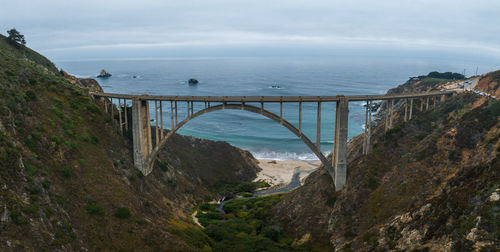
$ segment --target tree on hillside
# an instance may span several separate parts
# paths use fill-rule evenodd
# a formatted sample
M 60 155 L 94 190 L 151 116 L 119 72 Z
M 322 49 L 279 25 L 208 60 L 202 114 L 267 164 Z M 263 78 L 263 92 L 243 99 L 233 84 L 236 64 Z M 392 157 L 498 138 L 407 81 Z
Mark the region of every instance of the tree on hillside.
M 24 36 L 25 35 L 20 34 L 15 28 L 11 29 L 6 32 L 10 35 L 7 37 L 8 42 L 13 45 L 17 47 L 19 47 L 20 44 L 25 45 L 26 43 Z
M 457 73 L 447 72 L 442 73 L 435 71 L 428 73 L 427 77 L 435 78 L 448 79 L 465 79 L 465 76 L 461 74 Z

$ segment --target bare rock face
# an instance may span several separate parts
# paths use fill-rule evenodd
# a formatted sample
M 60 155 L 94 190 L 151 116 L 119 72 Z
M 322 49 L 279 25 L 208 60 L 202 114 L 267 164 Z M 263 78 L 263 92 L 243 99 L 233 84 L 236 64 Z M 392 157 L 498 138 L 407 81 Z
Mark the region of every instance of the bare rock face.
M 76 85 L 94 92 L 103 92 L 102 88 L 95 79 L 89 78 L 78 78 L 72 75 L 71 75 L 64 71 L 62 71 L 63 77 L 72 84 Z
M 500 97 L 500 71 L 496 71 L 488 74 L 482 78 L 481 79 L 477 85 L 476 89 L 485 93 L 496 96 L 496 97 Z

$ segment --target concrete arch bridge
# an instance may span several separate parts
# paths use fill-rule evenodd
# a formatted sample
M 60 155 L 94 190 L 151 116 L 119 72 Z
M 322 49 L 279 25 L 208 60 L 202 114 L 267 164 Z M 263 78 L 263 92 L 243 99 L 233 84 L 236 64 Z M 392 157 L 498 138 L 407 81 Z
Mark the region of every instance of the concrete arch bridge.
M 116 118 L 114 111 L 118 111 L 118 123 L 120 132 L 132 130 L 134 165 L 146 176 L 152 171 L 154 163 L 159 151 L 173 134 L 191 120 L 201 115 L 220 110 L 242 110 L 262 115 L 282 125 L 303 141 L 319 159 L 327 170 L 335 184 L 336 190 L 341 190 L 346 182 L 347 172 L 348 108 L 349 102 L 366 102 L 366 108 L 365 125 L 371 125 L 372 116 L 371 105 L 372 101 L 386 101 L 389 112 L 386 117 L 386 130 L 392 127 L 395 100 L 403 100 L 405 105 L 405 120 L 411 119 L 414 99 L 422 99 L 420 110 L 428 109 L 431 100 L 435 105 L 437 97 L 443 99 L 455 91 L 447 91 L 443 92 L 435 92 L 387 95 L 333 96 L 166 96 L 136 95 L 105 93 L 91 93 L 95 98 L 102 99 L 106 112 L 110 113 L 112 118 Z M 320 150 L 321 113 L 322 104 L 335 103 L 336 109 L 335 115 L 334 142 L 331 161 L 327 159 Z M 316 140 L 314 144 L 302 131 L 302 103 L 317 103 L 317 121 Z M 298 103 L 298 110 L 299 120 L 297 127 L 283 117 L 283 103 Z M 164 102 L 169 106 L 171 118 L 171 129 L 165 136 L 163 128 L 163 116 Z M 364 155 L 369 153 L 371 131 L 370 127 L 365 127 L 363 150 Z M 265 109 L 265 104 L 279 103 L 281 113 L 277 114 Z M 128 115 L 124 109 L 127 105 L 130 100 L 132 104 L 132 124 L 129 128 Z M 186 118 L 179 121 L 178 112 L 181 107 L 187 111 Z M 155 123 L 151 126 L 150 113 L 150 105 L 154 106 Z M 194 103 L 202 103 L 201 109 L 195 111 Z M 155 130 L 155 144 L 153 148 L 152 130 Z M 260 106 L 251 105 L 247 103 L 260 104 Z

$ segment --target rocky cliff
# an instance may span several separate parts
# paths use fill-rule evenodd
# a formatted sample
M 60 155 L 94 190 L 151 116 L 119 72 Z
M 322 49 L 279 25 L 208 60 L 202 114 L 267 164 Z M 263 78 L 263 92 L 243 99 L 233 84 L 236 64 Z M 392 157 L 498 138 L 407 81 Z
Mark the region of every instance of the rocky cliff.
M 348 154 L 348 179 L 345 188 L 336 194 L 323 168 L 308 177 L 304 186 L 286 195 L 282 201 L 274 207 L 274 215 L 298 238 L 314 244 L 321 243 L 335 250 L 396 250 L 429 249 L 434 251 L 484 249 L 498 249 L 500 238 L 498 231 L 500 227 L 498 192 L 500 183 L 498 159 L 500 128 L 500 105 L 498 101 L 470 93 L 463 93 L 441 102 L 428 111 L 413 110 L 414 116 L 412 120 L 403 123 L 404 108 L 400 107 L 396 110 L 394 127 L 386 132 L 383 119 L 373 127 L 372 152 L 366 156 L 361 155 L 362 135 L 350 140 Z M 432 85 L 422 85 L 422 80 L 410 81 L 390 92 L 405 92 L 427 88 L 437 88 Z M 490 74 L 483 77 L 482 82 L 495 78 Z M 420 108 L 418 99 L 414 107 Z
M 0 251 L 34 250 L 39 251 L 126 251 L 130 250 L 147 251 L 167 250 L 174 251 L 209 249 L 210 241 L 188 217 L 194 206 L 217 195 L 216 185 L 232 184 L 253 179 L 258 168 L 251 155 L 225 143 L 197 139 L 189 137 L 175 136 L 160 155 L 159 162 L 152 173 L 145 178 L 133 165 L 131 143 L 126 137 L 121 137 L 115 123 L 98 102 L 88 95 L 89 88 L 99 89 L 97 82 L 75 78 L 59 72 L 50 61 L 26 47 L 15 48 L 6 43 L 4 36 L 0 39 Z
M 482 78 L 480 80 L 478 84 L 477 89 L 478 90 L 491 95 L 498 97 L 500 97 L 500 71 L 496 71 L 491 73 L 490 73 Z

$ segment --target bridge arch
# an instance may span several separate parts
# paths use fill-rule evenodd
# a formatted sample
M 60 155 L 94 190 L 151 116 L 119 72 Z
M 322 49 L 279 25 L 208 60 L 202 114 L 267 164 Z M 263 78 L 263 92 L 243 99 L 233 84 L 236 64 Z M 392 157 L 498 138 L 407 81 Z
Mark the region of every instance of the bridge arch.
M 197 117 L 207 113 L 216 111 L 229 109 L 234 110 L 242 110 L 262 115 L 274 121 L 279 123 L 293 133 L 307 145 L 311 150 L 320 160 L 332 177 L 334 177 L 334 171 L 329 160 L 318 150 L 312 141 L 303 134 L 294 126 L 290 122 L 271 112 L 262 108 L 250 105 L 242 104 L 222 104 L 220 105 L 212 106 L 201 110 L 191 115 L 179 123 L 160 141 L 158 145 L 154 147 L 149 156 L 147 163 L 149 167 L 148 171 L 152 171 L 153 166 L 157 156 L 160 150 L 166 143 L 173 134 L 191 120 Z

